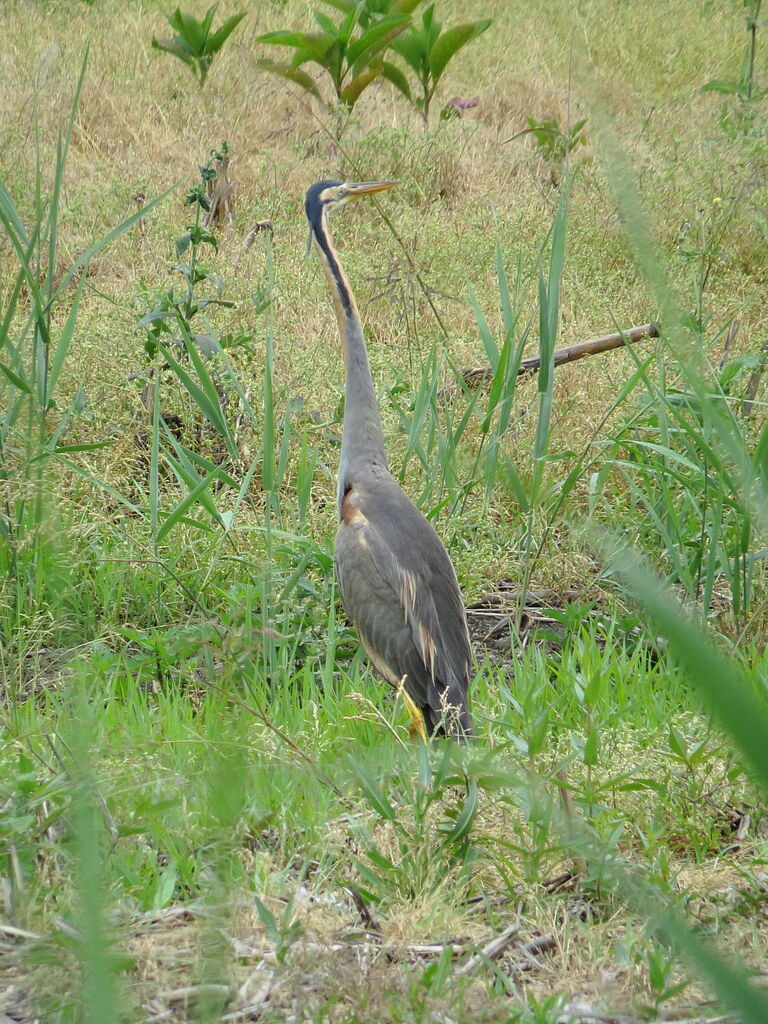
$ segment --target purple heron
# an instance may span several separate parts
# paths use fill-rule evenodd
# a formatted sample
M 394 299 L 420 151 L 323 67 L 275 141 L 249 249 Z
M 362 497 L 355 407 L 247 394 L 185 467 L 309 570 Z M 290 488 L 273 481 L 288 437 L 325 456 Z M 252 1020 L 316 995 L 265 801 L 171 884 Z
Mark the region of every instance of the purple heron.
M 346 377 L 344 419 L 338 483 L 338 528 L 335 540 L 336 569 L 342 602 L 377 673 L 402 694 L 415 732 L 424 739 L 435 734 L 466 738 L 472 729 L 467 696 L 472 653 L 465 612 L 453 564 L 435 530 L 390 474 L 377 403 L 358 308 L 329 234 L 328 214 L 354 199 L 390 188 L 395 182 L 343 183 L 327 179 L 311 186 L 306 195 L 305 208 L 310 231 L 332 293 L 339 326 Z

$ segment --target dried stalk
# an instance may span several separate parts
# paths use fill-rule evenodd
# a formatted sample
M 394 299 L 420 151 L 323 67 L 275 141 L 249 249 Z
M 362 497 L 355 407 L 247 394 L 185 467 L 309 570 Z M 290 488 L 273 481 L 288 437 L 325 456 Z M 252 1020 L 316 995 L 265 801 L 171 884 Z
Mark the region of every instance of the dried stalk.
M 625 331 L 599 337 L 554 351 L 554 365 L 557 366 L 589 356 L 615 349 L 631 343 L 635 343 L 647 337 L 652 338 L 658 337 L 658 325 L 651 323 L 634 327 Z M 469 387 L 476 387 L 484 380 L 491 380 L 494 374 L 490 367 L 481 367 L 463 371 L 462 376 Z M 536 355 L 522 360 L 518 369 L 518 375 L 539 372 L 541 361 L 540 356 Z

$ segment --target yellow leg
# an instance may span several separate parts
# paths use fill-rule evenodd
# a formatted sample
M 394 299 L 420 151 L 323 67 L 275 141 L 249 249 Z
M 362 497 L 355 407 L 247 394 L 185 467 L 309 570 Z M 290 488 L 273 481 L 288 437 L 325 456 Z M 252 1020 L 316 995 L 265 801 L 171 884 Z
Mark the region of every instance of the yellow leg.
M 427 733 L 423 715 L 420 709 L 401 685 L 399 692 L 402 698 L 410 719 L 409 732 L 412 739 L 420 737 L 423 742 L 427 742 Z
M 374 649 L 364 643 L 367 653 L 376 671 L 388 682 L 394 687 L 398 696 L 402 698 L 410 719 L 409 733 L 412 740 L 419 736 L 425 744 L 428 739 L 425 721 L 422 712 L 407 692 L 404 685 L 406 676 L 398 679 L 389 668 L 385 660 L 376 653 Z

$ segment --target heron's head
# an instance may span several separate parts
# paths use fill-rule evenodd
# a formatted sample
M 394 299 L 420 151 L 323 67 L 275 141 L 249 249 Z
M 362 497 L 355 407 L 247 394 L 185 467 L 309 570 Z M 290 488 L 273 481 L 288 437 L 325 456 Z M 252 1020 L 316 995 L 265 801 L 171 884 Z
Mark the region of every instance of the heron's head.
M 328 214 L 355 199 L 390 188 L 394 185 L 395 181 L 378 181 L 358 183 L 343 183 L 332 179 L 318 182 L 311 186 L 307 192 L 305 202 L 305 209 L 310 228 L 310 234 L 317 234 L 322 223 L 323 215 Z

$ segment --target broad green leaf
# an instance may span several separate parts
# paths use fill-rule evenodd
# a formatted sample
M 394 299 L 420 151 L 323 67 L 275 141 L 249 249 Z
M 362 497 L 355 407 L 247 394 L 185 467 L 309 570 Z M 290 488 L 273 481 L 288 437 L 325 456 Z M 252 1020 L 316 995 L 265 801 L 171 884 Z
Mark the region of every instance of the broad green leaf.
M 760 434 L 753 458 L 754 464 L 762 476 L 763 488 L 768 487 L 768 421 L 763 428 Z
M 363 862 L 353 858 L 352 862 L 361 878 L 370 886 L 370 890 L 366 890 L 356 886 L 363 896 L 367 896 L 369 901 L 374 899 L 373 893 L 377 891 L 386 890 L 388 885 L 385 877 L 377 874 Z
M 551 372 L 550 359 L 553 348 L 553 339 L 550 338 L 548 309 L 550 301 L 547 287 L 541 267 L 539 267 L 539 356 L 540 360 L 537 385 L 540 394 L 545 394 L 549 389 Z
M 210 37 L 208 43 L 208 51 L 217 52 L 226 40 L 245 16 L 246 12 L 241 12 L 227 19 Z
M 398 55 L 402 57 L 417 75 L 421 75 L 427 64 L 426 55 L 422 44 L 415 34 L 415 29 L 402 34 L 393 40 L 391 47 Z
M 387 872 L 391 872 L 395 870 L 395 865 L 391 860 L 374 848 L 370 848 L 365 851 L 367 856 L 373 864 Z
M 279 936 L 280 932 L 276 917 L 262 901 L 257 895 L 254 898 L 257 911 L 262 922 L 269 936 L 273 938 Z
M 405 29 L 409 21 L 408 16 L 399 16 L 388 17 L 376 22 L 368 29 L 354 42 L 349 45 L 347 55 L 350 64 L 354 64 L 360 59 L 369 59 L 386 46 L 388 42 Z
M 159 347 L 171 368 L 198 406 L 200 410 L 226 442 L 228 451 L 232 454 L 236 450 L 236 446 L 221 408 L 217 394 L 210 396 L 208 385 L 210 377 L 204 386 L 195 381 L 164 344 L 160 344 Z M 190 357 L 194 361 L 195 346 L 191 343 L 186 350 Z
M 530 502 L 524 485 L 513 463 L 510 459 L 506 459 L 504 470 L 506 479 L 514 495 L 523 514 L 527 514 L 530 509 Z
M 337 27 L 337 31 L 336 38 L 339 44 L 344 47 L 348 46 L 354 30 L 357 24 L 358 19 L 357 14 L 357 8 L 346 16 Z
M 394 0 L 396 1 L 390 5 L 390 12 L 394 14 L 412 14 L 421 2 L 421 0 Z
M 327 16 L 319 11 L 315 10 L 313 13 L 313 17 L 323 32 L 335 39 L 337 38 L 337 25 Z
M 259 68 L 278 75 L 299 85 L 318 99 L 322 101 L 322 97 L 313 78 L 306 72 L 292 65 L 277 63 L 267 59 L 260 59 L 256 63 Z
M 179 483 L 189 491 L 195 491 L 200 485 L 201 477 L 190 460 L 187 450 L 180 444 L 167 424 L 161 421 L 161 425 L 166 442 L 170 444 L 174 451 L 174 457 L 166 450 L 161 453 L 176 476 Z M 222 519 L 212 495 L 204 488 L 198 500 L 213 519 L 223 525 Z M 227 475 L 217 465 L 213 465 L 207 471 L 207 478 L 211 480 L 218 478 L 223 480 Z
M 202 22 L 198 22 L 193 16 L 185 13 L 178 8 L 168 20 L 172 27 L 176 28 L 182 38 L 192 49 L 195 55 L 202 55 L 206 36 Z
M 592 728 L 588 731 L 583 750 L 583 763 L 588 766 L 593 766 L 597 764 L 599 751 L 599 734 L 596 728 Z
M 668 733 L 668 740 L 670 748 L 683 762 L 687 759 L 687 748 L 680 735 L 673 726 L 669 726 Z
M 472 23 L 461 25 L 447 30 L 438 38 L 431 50 L 429 58 L 429 67 L 433 82 L 436 84 L 448 63 L 456 52 L 487 29 L 491 23 L 491 19 L 486 19 Z
M 3 201 L 4 195 L 0 192 L 0 219 L 5 227 L 8 236 L 16 252 L 20 272 L 23 276 L 31 301 L 31 310 L 36 311 L 35 324 L 42 336 L 44 343 L 48 344 L 50 340 L 45 315 L 48 304 L 41 291 L 35 268 L 33 257 L 34 241 L 30 239 L 25 246 L 23 242 L 23 236 L 17 234 L 9 217 L 11 211 L 7 209 Z
M 225 441 L 229 455 L 236 463 L 240 454 L 235 440 L 231 432 L 227 418 L 221 405 L 221 397 L 215 381 L 211 376 L 196 344 L 189 336 L 185 335 L 184 341 L 187 354 L 194 367 L 198 378 L 204 389 L 210 404 L 216 416 L 210 420 Z
M 348 86 L 343 89 L 340 95 L 341 101 L 349 107 L 353 107 L 362 92 L 367 86 L 381 74 L 383 70 L 381 66 L 375 66 L 368 69 L 355 77 Z
M 197 474 L 195 467 L 202 469 L 206 473 L 218 472 L 220 479 L 230 487 L 237 490 L 241 483 L 225 471 L 224 466 L 213 462 L 192 449 L 180 444 L 171 431 L 166 437 L 171 443 L 180 462 L 186 469 L 191 480 Z
M 339 70 L 341 49 L 339 43 L 333 43 L 322 56 L 305 49 L 296 49 L 292 59 L 292 66 L 299 67 L 309 61 L 316 63 L 329 73 L 335 82 Z
M 495 258 L 498 289 L 504 326 L 505 337 L 509 337 L 515 325 L 515 318 L 512 311 L 510 291 L 508 285 L 504 263 L 504 254 L 500 243 L 497 238 Z
M 13 200 L 2 184 L 0 182 L 0 214 L 5 222 L 12 228 L 15 236 L 18 240 L 20 245 L 27 245 L 29 240 Z
M 188 32 L 195 33 L 200 42 L 201 52 L 204 50 L 212 22 L 219 4 L 217 2 L 212 5 L 200 21 L 197 21 L 192 14 L 186 14 L 181 11 L 181 18 Z
M 161 39 L 153 36 L 151 43 L 153 48 L 176 57 L 191 69 L 197 77 L 199 63 L 199 59 L 183 42 L 170 39 Z
M 188 65 L 194 67 L 196 61 L 199 57 L 194 51 L 184 40 L 179 37 L 175 37 L 172 39 L 164 39 L 153 37 L 152 42 L 153 48 L 166 52 L 178 58 Z
M 217 2 L 208 9 L 206 14 L 200 23 L 200 30 L 206 50 L 210 39 L 210 31 L 215 13 L 218 6 Z
M 49 453 L 59 455 L 79 452 L 87 452 L 98 451 L 115 446 L 118 442 L 113 440 L 105 440 L 107 441 L 67 445 L 61 445 L 57 444 Z
M 381 75 L 397 88 L 407 99 L 411 100 L 411 92 L 409 83 L 405 75 L 402 70 L 392 63 L 387 61 L 381 61 Z
M 321 32 L 313 32 L 275 31 L 257 37 L 257 42 L 264 43 L 271 45 L 287 46 L 303 50 L 311 54 L 313 59 L 322 61 L 330 48 L 336 40 L 329 33 Z
M 483 434 L 488 433 L 496 409 L 506 380 L 511 351 L 511 339 L 507 338 L 503 344 L 497 364 L 494 370 L 488 395 L 486 416 L 481 427 Z

